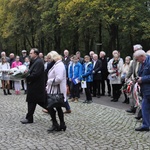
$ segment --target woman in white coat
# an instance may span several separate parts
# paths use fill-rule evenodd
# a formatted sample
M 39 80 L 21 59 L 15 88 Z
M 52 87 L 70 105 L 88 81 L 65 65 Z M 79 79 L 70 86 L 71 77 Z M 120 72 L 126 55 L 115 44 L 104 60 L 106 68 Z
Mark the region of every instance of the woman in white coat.
M 112 84 L 113 94 L 113 99 L 110 101 L 115 102 L 117 102 L 121 94 L 121 89 L 120 91 L 121 87 L 121 84 L 122 86 L 121 81 L 121 72 L 123 63 L 122 62 L 120 59 L 118 54 L 115 54 L 111 62 L 108 63 L 108 71 L 110 74 L 109 73 L 110 84 Z
M 60 87 L 60 92 L 64 94 L 64 101 L 66 101 L 66 72 L 64 64 L 63 64 L 61 56 L 55 51 L 50 51 L 52 52 L 48 53 L 48 57 L 55 61 L 55 63 L 51 69 L 50 69 L 48 73 L 47 88 L 46 86 L 47 93 L 50 93 L 50 91 L 52 84 L 53 80 L 55 79 L 54 85 L 59 85 Z M 61 130 L 65 131 L 66 130 L 66 126 L 64 120 L 64 115 L 61 107 L 57 107 L 56 110 L 53 108 L 49 109 L 49 112 L 51 116 L 52 120 L 52 126 L 49 130 L 48 128 L 48 132 L 57 131 L 61 131 Z M 56 111 L 58 112 L 58 116 L 60 121 L 60 126 L 58 123 L 56 119 Z M 53 93 L 57 93 L 57 86 L 54 86 L 52 90 L 53 91 L 55 92 Z

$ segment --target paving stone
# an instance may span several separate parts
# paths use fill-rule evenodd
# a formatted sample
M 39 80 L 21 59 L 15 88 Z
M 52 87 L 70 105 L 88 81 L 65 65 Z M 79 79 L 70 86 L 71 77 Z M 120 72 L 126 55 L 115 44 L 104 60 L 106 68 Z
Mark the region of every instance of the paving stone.
M 26 95 L 23 94 L 23 90 L 21 95 L 12 95 L 4 96 L 1 90 L 0 93 L 0 150 L 21 150 L 19 149 L 28 150 L 91 150 L 136 150 L 141 150 L 150 149 L 150 132 L 135 132 L 134 129 L 142 124 L 140 122 L 135 120 L 133 115 L 129 115 L 123 110 L 97 104 L 94 103 L 90 104 L 83 104 L 82 99 L 77 103 L 70 102 L 72 113 L 65 115 L 65 120 L 67 127 L 66 131 L 57 132 L 48 134 L 47 129 L 53 124 L 50 120 L 50 115 L 43 113 L 41 107 L 37 106 L 34 116 L 34 123 L 30 124 L 24 125 L 20 123 L 20 119 L 26 115 L 27 109 L 27 105 L 25 101 Z

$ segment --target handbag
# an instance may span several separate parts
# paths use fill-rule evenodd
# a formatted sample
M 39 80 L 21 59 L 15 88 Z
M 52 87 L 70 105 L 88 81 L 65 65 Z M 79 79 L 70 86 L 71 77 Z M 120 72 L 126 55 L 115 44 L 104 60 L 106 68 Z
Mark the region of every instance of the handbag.
M 55 88 L 54 84 L 55 80 L 53 80 L 50 90 L 50 92 L 51 93 L 47 94 L 47 108 L 49 109 L 55 107 L 65 107 L 64 96 L 64 94 L 62 93 L 60 93 L 60 85 L 57 85 L 57 91 L 58 92 L 54 93 L 54 86 Z M 53 87 L 53 91 L 52 89 Z

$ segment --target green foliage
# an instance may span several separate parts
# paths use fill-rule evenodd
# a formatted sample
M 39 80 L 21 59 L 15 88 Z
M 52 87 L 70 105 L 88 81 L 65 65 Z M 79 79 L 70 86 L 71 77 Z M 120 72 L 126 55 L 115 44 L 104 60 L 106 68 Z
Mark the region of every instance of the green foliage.
M 142 43 L 145 49 L 149 49 L 150 45 L 150 13 L 147 8 L 144 0 L 131 0 L 127 2 L 120 0 L 29 0 L 0 0 L 0 42 L 2 46 L 1 49 L 13 49 L 15 53 L 19 53 L 19 50 L 24 49 L 29 49 L 32 47 L 37 47 L 46 54 L 49 51 L 53 49 L 57 50 L 61 53 L 63 49 L 67 48 L 73 53 L 78 50 L 80 50 L 85 54 L 92 50 L 96 50 L 96 43 L 102 43 L 102 47 L 99 47 L 98 51 L 103 50 L 110 54 L 113 49 L 119 49 L 122 53 L 128 49 L 128 54 L 131 54 L 132 50 L 132 45 L 138 43 Z

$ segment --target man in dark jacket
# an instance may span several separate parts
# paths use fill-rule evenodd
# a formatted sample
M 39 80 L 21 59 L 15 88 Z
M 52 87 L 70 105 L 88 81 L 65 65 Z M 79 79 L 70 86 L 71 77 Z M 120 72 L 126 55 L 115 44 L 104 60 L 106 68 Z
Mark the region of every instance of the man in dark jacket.
M 102 73 L 101 71 L 102 77 L 101 83 L 102 87 L 101 85 L 102 89 L 102 94 L 104 97 L 105 93 L 105 81 L 107 82 L 108 94 L 110 97 L 111 93 L 111 87 L 109 81 L 108 77 L 107 79 L 109 72 L 108 74 L 107 64 L 108 62 L 106 57 L 106 53 L 103 51 L 101 51 L 99 55 L 100 57 L 101 63 L 102 61 L 102 68 L 101 69 Z
M 146 55 L 146 54 L 143 50 L 139 50 L 134 53 L 135 60 L 136 59 L 140 64 L 140 65 L 138 73 L 139 76 L 137 81 L 140 85 L 141 86 L 142 100 L 142 126 L 135 129 L 135 131 L 149 131 L 150 125 L 150 56 Z
M 46 104 L 45 99 L 45 88 L 44 71 L 44 66 L 43 62 L 39 57 L 39 52 L 36 48 L 32 48 L 30 52 L 31 64 L 30 62 L 29 70 L 29 74 L 26 79 L 27 81 L 27 95 L 26 99 L 28 106 L 28 112 L 25 119 L 21 120 L 21 122 L 22 124 L 33 123 L 33 115 L 37 104 L 45 108 Z
M 98 60 L 98 56 L 99 55 L 95 54 L 93 56 L 93 62 L 92 60 L 93 66 L 93 97 L 96 97 L 96 93 L 97 94 L 97 98 L 100 98 L 100 87 L 101 73 L 101 68 L 102 64 L 100 60 Z

